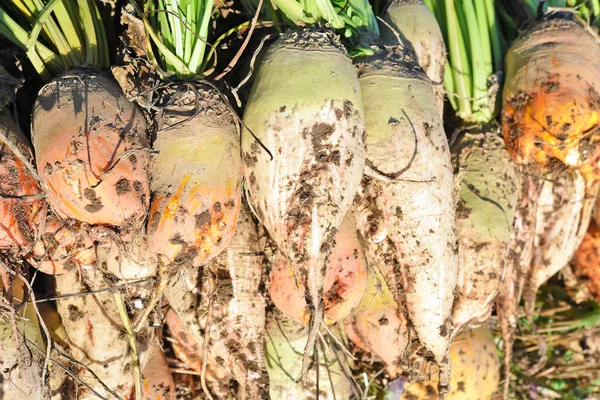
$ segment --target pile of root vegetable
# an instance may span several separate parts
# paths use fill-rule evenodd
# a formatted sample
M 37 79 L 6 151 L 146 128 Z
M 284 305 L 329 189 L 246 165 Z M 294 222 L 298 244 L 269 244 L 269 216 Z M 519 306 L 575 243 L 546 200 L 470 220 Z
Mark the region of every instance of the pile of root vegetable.
M 407 399 L 590 398 L 600 392 L 600 199 L 600 45 L 598 0 L 343 0 L 147 0 L 0 0 L 0 399 Z

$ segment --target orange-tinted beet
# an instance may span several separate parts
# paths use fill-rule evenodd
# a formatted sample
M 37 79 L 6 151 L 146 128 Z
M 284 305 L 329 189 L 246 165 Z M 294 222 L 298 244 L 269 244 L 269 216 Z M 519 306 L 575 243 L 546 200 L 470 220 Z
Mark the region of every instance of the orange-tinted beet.
M 142 394 L 141 398 L 144 400 L 176 400 L 175 386 L 173 378 L 169 369 L 168 363 L 159 341 L 154 336 L 149 348 L 142 357 L 141 363 L 142 385 Z M 132 392 L 127 396 L 125 396 L 125 400 L 132 400 L 136 399 L 135 392 L 135 388 L 132 388 Z
M 46 212 L 46 203 L 44 199 L 39 197 L 25 197 L 43 194 L 40 187 L 30 172 L 23 163 L 11 150 L 5 141 L 9 141 L 26 159 L 32 160 L 31 148 L 27 140 L 19 130 L 15 123 L 7 118 L 0 117 L 0 131 L 2 135 L 0 142 L 0 194 L 3 194 L 0 198 L 0 248 L 17 250 L 24 253 L 29 251 L 38 233 L 39 227 Z
M 367 271 L 365 257 L 351 218 L 346 217 L 343 222 L 336 236 L 332 251 L 328 261 L 324 284 L 325 323 L 332 324 L 348 316 L 360 302 L 364 294 L 367 283 Z M 305 292 L 305 286 L 299 278 L 297 286 L 292 270 L 288 261 L 281 252 L 277 252 L 270 277 L 269 294 L 273 302 L 286 316 L 307 326 L 310 318 L 310 312 L 304 296 Z
M 149 158 L 146 121 L 140 108 L 126 99 L 117 85 L 106 78 L 81 70 L 77 70 L 59 77 L 41 89 L 32 115 L 32 139 L 36 154 L 37 167 L 50 204 L 59 216 L 91 224 L 130 227 L 138 226 L 146 215 L 149 202 L 149 183 L 148 170 Z
M 239 131 L 231 111 L 214 90 L 198 92 L 201 108 L 193 119 L 189 117 L 195 110 L 196 93 L 189 91 L 176 98 L 174 108 L 165 111 L 160 120 L 159 130 L 152 146 L 159 152 L 153 158 L 151 168 L 151 189 L 153 198 L 148 223 L 148 241 L 150 250 L 163 258 L 164 263 L 200 266 L 211 260 L 227 247 L 233 238 L 241 202 L 241 184 L 242 174 L 239 141 Z
M 192 335 L 188 333 L 177 315 L 173 310 L 168 310 L 165 316 L 165 321 L 171 334 L 175 340 L 172 343 L 173 349 L 177 357 L 189 367 L 198 372 L 202 372 L 203 349 L 194 339 Z M 207 367 L 207 372 L 220 380 L 225 379 L 228 375 L 227 371 L 222 366 L 215 362 L 214 358 L 209 355 Z
M 571 168 L 580 169 L 589 187 L 600 177 L 600 135 L 598 131 L 600 124 L 600 65 L 597 61 L 600 57 L 600 46 L 597 35 L 585 27 L 583 22 L 573 17 L 567 19 L 556 13 L 557 18 L 547 17 L 517 39 L 506 56 L 506 81 L 503 92 L 503 135 L 512 158 L 520 164 L 535 163 L 545 168 L 553 157 Z
M 344 328 L 349 339 L 359 348 L 379 358 L 385 366 L 390 377 L 394 378 L 397 374 L 400 365 L 410 341 L 409 322 L 405 315 L 405 304 L 399 306 L 386 284 L 382 275 L 373 268 L 369 273 L 367 286 L 365 295 L 357 309 L 350 317 L 344 320 Z
M 58 275 L 62 274 L 73 268 L 78 268 L 95 265 L 96 259 L 96 250 L 92 239 L 84 232 L 64 221 L 62 221 L 52 213 L 48 213 L 44 231 L 40 238 L 35 244 L 33 248 L 32 253 L 27 256 L 27 260 L 35 267 L 39 270 L 47 274 Z
M 575 255 L 573 266 L 574 271 L 579 280 L 585 283 L 590 293 L 596 301 L 600 301 L 600 233 L 596 222 L 593 219 L 582 242 Z

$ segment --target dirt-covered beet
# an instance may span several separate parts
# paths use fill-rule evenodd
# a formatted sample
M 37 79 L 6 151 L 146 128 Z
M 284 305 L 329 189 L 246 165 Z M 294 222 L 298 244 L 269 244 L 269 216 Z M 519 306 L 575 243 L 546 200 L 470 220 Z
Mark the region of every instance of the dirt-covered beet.
M 259 289 L 262 279 L 263 257 L 256 226 L 247 207 L 242 207 L 236 233 L 230 246 L 213 261 L 205 266 L 183 270 L 172 277 L 165 291 L 165 295 L 173 312 L 182 323 L 185 334 L 179 333 L 180 338 L 188 337 L 200 348 L 208 347 L 207 354 L 229 372 L 242 385 L 249 399 L 262 399 L 268 392 L 268 382 L 263 351 L 265 336 L 265 301 L 262 293 Z
M 70 356 L 90 369 L 80 368 L 77 373 L 78 377 L 102 395 L 108 397 L 109 393 L 90 372 L 89 369 L 113 391 L 122 397 L 131 392 L 135 378 L 128 338 L 124 335 L 125 329 L 118 310 L 114 294 L 108 290 L 100 293 L 68 297 L 57 300 L 57 309 L 65 329 L 70 347 Z M 101 279 L 94 279 L 93 283 L 86 274 L 82 274 L 77 270 L 72 270 L 60 275 L 55 275 L 55 289 L 57 295 L 80 293 L 107 287 L 109 285 Z M 80 399 L 93 399 L 98 397 L 92 392 L 83 386 L 79 386 L 78 393 Z M 142 349 L 138 348 L 140 354 Z
M 5 270 L 0 267 L 0 299 L 5 310 L 0 321 L 0 397 L 4 400 L 43 399 L 50 399 L 50 392 L 48 386 L 53 387 L 50 383 L 55 376 L 50 377 L 46 373 L 46 382 L 41 380 L 44 361 L 43 350 L 45 346 L 37 315 L 31 303 L 20 307 L 27 291 L 25 284 L 20 278 L 15 278 Z
M 98 261 L 97 264 L 102 271 L 111 275 L 119 280 L 136 280 L 150 277 L 155 275 L 158 267 L 158 263 L 156 259 L 149 250 L 146 233 L 145 231 L 139 231 L 133 235 L 126 243 L 117 237 L 105 237 L 101 242 L 97 244 L 95 249 Z
M 35 243 L 31 253 L 26 256 L 28 262 L 39 270 L 47 274 L 57 275 L 80 268 L 94 268 L 97 258 L 94 243 L 88 233 L 72 225 L 68 222 L 57 217 L 53 212 L 48 211 L 43 231 Z
M 406 300 L 407 311 L 415 331 L 429 358 L 435 360 L 441 371 L 440 385 L 448 385 L 449 373 L 448 356 L 452 327 L 451 316 L 458 269 L 458 250 L 454 201 L 453 197 L 454 183 L 449 147 L 438 110 L 431 82 L 408 51 L 390 47 L 376 56 L 356 59 L 365 111 L 367 134 L 367 149 L 365 174 L 356 200 L 358 227 L 365 241 L 365 250 L 369 254 L 369 246 L 390 240 L 397 262 L 385 266 L 394 268 L 391 274 L 387 271 L 380 271 L 398 303 Z
M 510 373 L 515 330 L 516 331 L 518 316 L 517 312 L 524 286 L 529 275 L 533 257 L 537 210 L 542 181 L 528 169 L 519 167 L 518 171 L 520 179 L 521 187 L 514 215 L 513 229 L 505 273 L 496 298 L 496 312 L 503 341 L 504 356 L 503 361 L 503 367 L 504 377 Z M 505 379 L 503 386 L 504 393 L 507 397 L 510 379 Z
M 141 109 L 135 104 L 127 100 L 115 83 L 102 75 L 83 69 L 77 69 L 56 78 L 40 90 L 33 111 L 31 128 L 33 145 L 35 150 L 37 169 L 50 204 L 59 216 L 90 224 L 114 226 L 123 228 L 138 227 L 146 215 L 149 202 L 149 178 L 148 174 L 149 156 L 146 121 Z
M 575 253 L 587 231 L 593 212 L 597 196 L 586 193 L 586 183 L 582 175 L 577 171 L 558 170 L 554 173 L 547 175 L 541 184 L 541 189 L 537 207 L 533 257 L 531 266 L 524 286 L 523 297 L 527 314 L 531 317 L 534 311 L 537 291 L 547 280 L 567 265 Z
M 184 92 L 174 97 L 174 103 L 159 115 L 159 128 L 152 147 L 159 152 L 153 157 L 151 166 L 152 176 L 151 182 L 152 202 L 148 225 L 149 247 L 156 255 L 164 257 L 164 264 L 202 265 L 214 258 L 230 244 L 233 237 L 240 207 L 242 175 L 239 128 L 232 112 L 216 90 L 186 87 Z
M 153 336 L 148 349 L 143 355 L 140 365 L 142 378 L 142 398 L 149 400 L 176 400 L 175 385 L 167 360 L 163 351 L 162 345 L 157 336 Z M 134 389 L 130 396 L 125 400 L 133 400 L 136 398 Z
M 243 117 L 245 123 L 272 153 L 273 158 L 246 132 L 242 137 L 242 149 L 246 178 L 253 208 L 278 247 L 291 263 L 295 278 L 304 283 L 305 293 L 311 312 L 311 335 L 307 345 L 304 376 L 323 316 L 323 290 L 327 262 L 336 232 L 351 204 L 361 179 L 364 163 L 364 112 L 357 76 L 350 59 L 336 36 L 330 31 L 306 29 L 286 32 L 269 47 L 255 73 L 255 80 Z
M 500 380 L 499 367 L 499 360 L 492 333 L 486 325 L 481 327 L 467 330 L 455 338 L 450 349 L 450 355 L 452 366 L 450 385 L 452 390 L 444 398 L 455 400 L 461 399 L 478 400 L 487 400 L 495 398 Z M 431 383 L 425 384 L 417 381 L 408 383 L 403 388 L 402 400 L 428 400 L 441 398 L 433 384 L 435 380 Z
M 25 164 L 33 162 L 33 156 L 30 144 L 14 122 L 8 118 L 0 116 L 0 192 L 2 196 L 0 200 L 0 249 L 10 249 L 19 253 L 26 254 L 30 251 L 38 235 L 46 214 L 46 203 L 42 195 L 42 190 Z
M 195 341 L 194 336 L 192 336 L 174 311 L 170 308 L 165 314 L 164 320 L 170 335 L 169 339 L 175 355 L 180 361 L 193 370 L 199 373 L 204 373 L 205 382 L 208 389 L 212 395 L 218 398 L 225 398 L 229 394 L 230 374 L 225 368 L 216 361 L 214 355 L 208 351 L 205 358 L 204 348 L 200 344 Z
M 392 32 L 390 28 L 384 24 L 380 23 L 381 40 L 388 45 L 401 45 L 413 49 L 419 64 L 432 82 L 440 114 L 442 117 L 445 96 L 443 82 L 447 55 L 443 36 L 439 25 L 434 15 L 422 0 L 394 0 L 389 5 L 382 18 L 397 32 Z M 396 34 L 400 37 L 401 43 L 399 43 Z
M 408 320 L 406 316 L 405 304 L 398 305 L 377 268 L 371 268 L 369 272 L 366 293 L 356 311 L 344 321 L 345 331 L 349 339 L 359 348 L 375 356 L 383 362 L 390 377 L 395 378 L 398 373 L 398 368 L 404 360 L 410 339 Z
M 567 168 L 580 170 L 590 194 L 598 184 L 600 151 L 597 144 L 600 138 L 597 131 L 600 124 L 600 66 L 596 61 L 600 56 L 600 43 L 598 35 L 572 12 L 553 12 L 545 15 L 522 33 L 506 54 L 506 76 L 503 91 L 503 106 L 502 117 L 504 138 L 513 159 L 519 164 L 531 164 L 547 167 L 551 159 L 558 159 Z M 581 68 L 582 64 L 590 67 Z
M 471 323 L 476 325 L 485 322 L 490 316 L 500 283 L 504 275 L 512 232 L 515 209 L 520 191 L 520 182 L 516 167 L 511 161 L 498 129 L 493 126 L 489 129 L 475 128 L 458 132 L 453 138 L 451 145 L 452 156 L 458 192 L 456 217 L 459 240 L 459 269 L 455 300 L 452 317 L 455 328 L 454 335 L 460 330 Z
M 363 250 L 358 238 L 353 217 L 349 212 L 344 219 L 335 237 L 332 251 L 327 264 L 327 270 L 324 283 L 324 311 L 325 323 L 329 325 L 341 320 L 350 315 L 355 307 L 361 302 L 367 283 L 367 265 Z M 308 325 L 310 318 L 310 310 L 304 297 L 305 289 L 303 282 L 296 283 L 293 274 L 293 270 L 288 261 L 278 250 L 275 255 L 270 273 L 269 295 L 273 303 L 288 317 L 301 324 Z

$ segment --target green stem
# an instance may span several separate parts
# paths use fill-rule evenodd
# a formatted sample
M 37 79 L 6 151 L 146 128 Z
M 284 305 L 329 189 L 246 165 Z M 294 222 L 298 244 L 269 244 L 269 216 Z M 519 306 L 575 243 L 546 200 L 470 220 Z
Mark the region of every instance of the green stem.
M 309 18 L 305 15 L 304 10 L 300 4 L 293 0 L 273 0 L 278 9 L 280 9 L 285 15 L 288 18 L 295 24 L 297 25 L 301 23 L 312 23 L 315 21 L 311 18 Z
M 117 290 L 114 295 L 114 296 L 118 311 L 129 342 L 130 352 L 134 375 L 135 399 L 140 400 L 144 397 L 142 390 L 142 377 L 140 365 L 137 348 L 137 343 L 136 336 L 132 329 L 131 322 L 128 315 L 125 304 L 121 295 Z
M 496 10 L 498 15 L 502 21 L 503 26 L 506 37 L 509 43 L 513 41 L 517 35 L 517 26 L 514 20 L 510 16 L 502 4 L 502 2 L 496 2 L 496 6 L 497 6 Z M 535 15 L 535 11 L 534 11 L 532 15 Z
M 487 92 L 486 87 L 486 77 L 484 71 L 485 70 L 482 51 L 481 42 L 479 35 L 478 24 L 473 5 L 472 0 L 462 0 L 465 23 L 469 40 L 472 81 L 472 105 L 473 113 L 481 109 L 481 102 L 480 98 L 484 96 Z M 458 11 L 460 16 L 460 9 Z
M 594 18 L 598 17 L 600 14 L 600 0 L 589 0 L 591 6 L 592 14 Z
M 199 68 L 203 60 L 206 47 L 206 43 L 205 41 L 208 36 L 208 30 L 210 23 L 210 16 L 212 12 L 213 0 L 208 0 L 204 5 L 204 14 L 201 20 L 200 25 L 200 29 L 198 33 L 199 37 L 205 40 L 197 40 L 193 51 L 192 56 L 188 65 L 189 70 L 194 74 L 199 74 L 202 72 Z
M 77 0 L 79 13 L 79 17 L 82 23 L 82 28 L 86 49 L 86 63 L 89 65 L 96 65 L 98 60 L 98 43 L 96 33 L 95 34 L 94 22 L 89 5 L 89 0 Z
M 500 52 L 501 56 L 500 59 L 501 69 L 499 70 L 503 70 L 504 66 L 503 64 L 504 62 L 504 57 L 507 51 L 508 51 L 509 45 L 504 33 L 504 32 L 501 27 L 497 23 L 497 28 L 499 31 L 498 37 L 500 44 Z
M 69 0 L 62 0 L 54 8 L 54 15 L 70 47 L 74 60 L 74 64 L 77 65 L 83 63 L 84 58 L 83 49 L 83 45 L 80 39 L 80 33 L 73 21 L 65 4 Z
M 445 0 L 433 0 L 437 2 L 433 11 L 439 25 L 445 41 L 448 42 L 448 30 L 446 18 L 446 11 Z
M 590 19 L 591 19 L 590 12 L 589 8 L 585 5 L 583 5 L 577 9 L 582 19 L 589 23 Z
M 68 12 L 61 0 L 50 0 L 40 11 L 34 23 L 26 44 L 26 48 L 29 49 L 33 48 L 38 41 L 39 35 L 43 28 L 51 17 L 53 11 L 56 17 L 56 10 L 60 8 L 60 19 L 57 17 L 63 29 L 69 29 L 66 33 L 66 37 L 72 36 L 76 36 L 78 32 L 76 30 L 68 14 Z M 74 61 L 74 65 L 80 65 L 83 61 L 83 54 L 79 37 L 71 38 L 70 42 L 80 47 L 78 48 L 72 48 L 72 58 Z
M 270 1 L 263 2 L 272 21 L 277 25 L 281 23 L 282 22 L 280 17 L 273 7 L 273 3 Z M 276 28 L 279 33 L 282 33 L 283 31 L 282 27 L 278 26 Z
M 94 27 L 97 37 L 98 49 L 97 47 L 98 61 L 95 66 L 103 68 L 110 66 L 110 61 L 108 51 L 108 46 L 106 34 L 102 20 L 98 9 L 94 0 L 89 0 L 90 8 L 92 15 Z
M 471 97 L 470 88 L 470 71 L 466 47 L 459 24 L 454 0 L 446 0 L 445 6 L 448 35 L 448 47 L 454 80 L 457 105 L 458 105 L 457 112 L 458 116 L 467 116 L 471 114 L 471 108 L 469 98 Z
M 331 25 L 335 29 L 340 29 L 344 27 L 344 22 L 334 9 L 332 4 L 330 0 L 304 0 L 308 3 L 314 2 L 317 10 L 317 14 L 311 14 L 312 17 L 316 19 L 321 19 L 325 21 Z
M 167 11 L 172 11 L 168 15 L 171 27 L 171 31 L 173 36 L 173 42 L 175 50 L 175 54 L 182 60 L 184 56 L 183 49 L 183 43 L 181 22 L 176 16 L 180 14 L 178 8 L 177 0 L 166 0 L 165 3 Z
M 166 47 L 162 40 L 158 37 L 156 33 L 145 17 L 144 16 L 143 20 L 146 31 L 160 52 L 165 58 L 167 63 L 171 64 L 173 66 L 174 70 L 178 71 L 182 75 L 191 75 L 191 73 L 186 65 L 173 53 Z
M 30 51 L 27 47 L 29 36 L 25 30 L 18 24 L 0 7 L 0 34 L 16 45 L 22 48 L 26 51 Z M 45 46 L 38 42 L 36 42 L 34 52 L 43 62 L 52 68 L 57 71 L 63 70 L 65 67 L 61 58 Z M 45 70 L 45 68 L 36 68 L 36 71 Z
M 38 14 L 36 18 L 31 31 L 28 37 L 27 43 L 25 45 L 27 49 L 33 47 L 38 40 L 38 36 L 42 30 L 43 26 L 45 26 L 52 12 L 58 3 L 59 0 L 51 0 L 46 4 Z
M 27 20 L 32 22 L 35 21 L 35 17 L 31 10 L 35 10 L 35 6 L 33 4 L 30 0 L 11 0 L 12 5 L 17 8 L 18 12 L 23 14 Z M 42 35 L 46 40 L 49 46 L 53 46 L 52 39 L 50 36 L 49 31 L 45 23 L 42 28 Z M 56 49 L 54 48 L 51 50 L 56 51 Z
M 491 47 L 493 62 L 493 72 L 501 71 L 503 68 L 502 64 L 503 62 L 503 55 L 501 43 L 503 35 L 499 27 L 494 8 L 494 0 L 484 0 L 490 40 L 491 40 Z
M 368 1 L 364 0 L 349 0 L 349 4 L 353 11 L 357 13 L 365 27 L 369 32 L 373 32 L 379 36 L 379 27 L 374 13 L 371 5 Z
M 28 7 L 20 0 L 9 0 L 8 5 L 10 5 L 14 7 L 18 13 L 22 14 L 27 20 L 33 20 L 34 16 Z
M 173 40 L 169 23 L 169 15 L 161 11 L 165 9 L 164 0 L 158 0 L 158 12 L 154 13 L 157 19 L 158 23 L 158 28 L 164 42 L 165 46 L 167 46 L 171 51 L 175 51 L 174 47 L 172 46 Z M 154 10 L 154 2 L 152 7 Z
M 45 26 L 47 27 L 49 36 L 57 50 L 63 59 L 67 68 L 70 68 L 78 63 L 77 58 L 73 52 L 68 42 L 56 23 L 52 17 L 46 20 Z M 44 6 L 41 0 L 34 0 L 29 4 L 34 7 L 30 11 L 37 17 L 43 11 Z
M 196 17 L 196 11 L 193 6 L 198 3 L 194 2 L 189 2 L 186 6 L 186 15 L 189 18 L 187 22 L 189 29 L 184 29 L 185 34 L 184 49 L 184 54 L 183 59 L 185 63 L 190 61 L 193 49 L 194 41 L 196 39 L 192 33 L 196 31 L 197 18 Z
M 535 15 L 535 14 L 537 11 L 537 6 L 539 2 L 539 0 L 524 0 L 522 1 L 526 4 L 529 9 L 530 15 Z
M 50 81 L 51 76 L 44 63 L 34 49 L 31 49 L 26 51 L 29 59 L 37 73 L 38 73 L 44 82 Z M 8 39 L 15 44 L 24 47 L 13 35 L 13 33 L 10 28 L 9 28 L 0 21 L 0 34 Z M 2 11 L 0 8 L 0 12 Z
M 479 33 L 482 53 L 483 64 L 485 69 L 486 85 L 487 87 L 487 77 L 494 73 L 492 58 L 492 54 L 488 24 L 487 14 L 486 13 L 485 0 L 474 0 L 475 11 Z
M 444 86 L 448 93 L 446 97 L 454 110 L 458 110 L 459 105 L 457 99 L 455 95 L 456 94 L 455 90 L 454 79 L 453 77 L 454 73 L 452 68 L 452 64 L 448 62 L 444 71 Z

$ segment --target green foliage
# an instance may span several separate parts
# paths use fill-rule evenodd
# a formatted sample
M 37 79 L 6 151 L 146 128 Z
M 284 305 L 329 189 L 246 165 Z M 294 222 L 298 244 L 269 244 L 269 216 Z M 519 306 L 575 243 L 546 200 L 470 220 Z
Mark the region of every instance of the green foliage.
M 539 8 L 541 0 L 499 0 L 498 5 L 498 11 L 505 26 L 509 27 L 511 39 L 516 35 L 518 27 L 537 17 L 538 11 L 545 13 L 557 10 L 567 11 L 569 10 L 573 12 L 591 25 L 600 28 L 600 0 L 546 0 L 541 10 Z
M 276 22 L 280 21 L 289 26 L 300 25 L 327 26 L 335 30 L 341 37 L 351 57 L 357 57 L 374 54 L 374 50 L 371 45 L 372 38 L 377 38 L 379 34 L 379 29 L 375 15 L 368 0 L 272 0 L 277 7 L 277 11 L 271 7 L 269 2 L 263 3 L 263 15 Z M 257 0 L 241 0 L 246 9 L 255 9 L 258 5 Z
M 502 70 L 504 57 L 507 47 L 507 43 L 498 14 L 495 0 L 427 0 L 426 4 L 433 12 L 441 27 L 449 54 L 444 82 L 450 103 L 460 118 L 467 122 L 488 123 L 492 121 L 497 113 L 497 97 L 499 93 L 499 86 L 494 84 L 493 75 Z
M 145 11 L 149 16 L 144 22 L 147 31 L 153 43 L 156 47 L 162 69 L 169 73 L 181 78 L 204 77 L 206 66 L 208 61 L 207 52 L 211 20 L 214 10 L 214 0 L 153 0 L 145 4 Z
M 563 8 L 561 9 L 569 8 L 573 9 L 577 14 L 589 23 L 597 19 L 600 14 L 600 0 L 547 0 L 544 5 L 543 12 L 547 12 L 549 9 L 558 8 Z M 536 14 L 541 0 L 522 0 L 529 9 L 532 15 Z
M 98 8 L 93 0 L 51 0 L 47 1 L 39 0 L 0 0 L 0 34 L 13 43 L 25 50 L 30 61 L 38 73 L 44 80 L 48 81 L 56 74 L 84 64 L 101 68 L 108 67 L 110 63 L 106 33 Z

